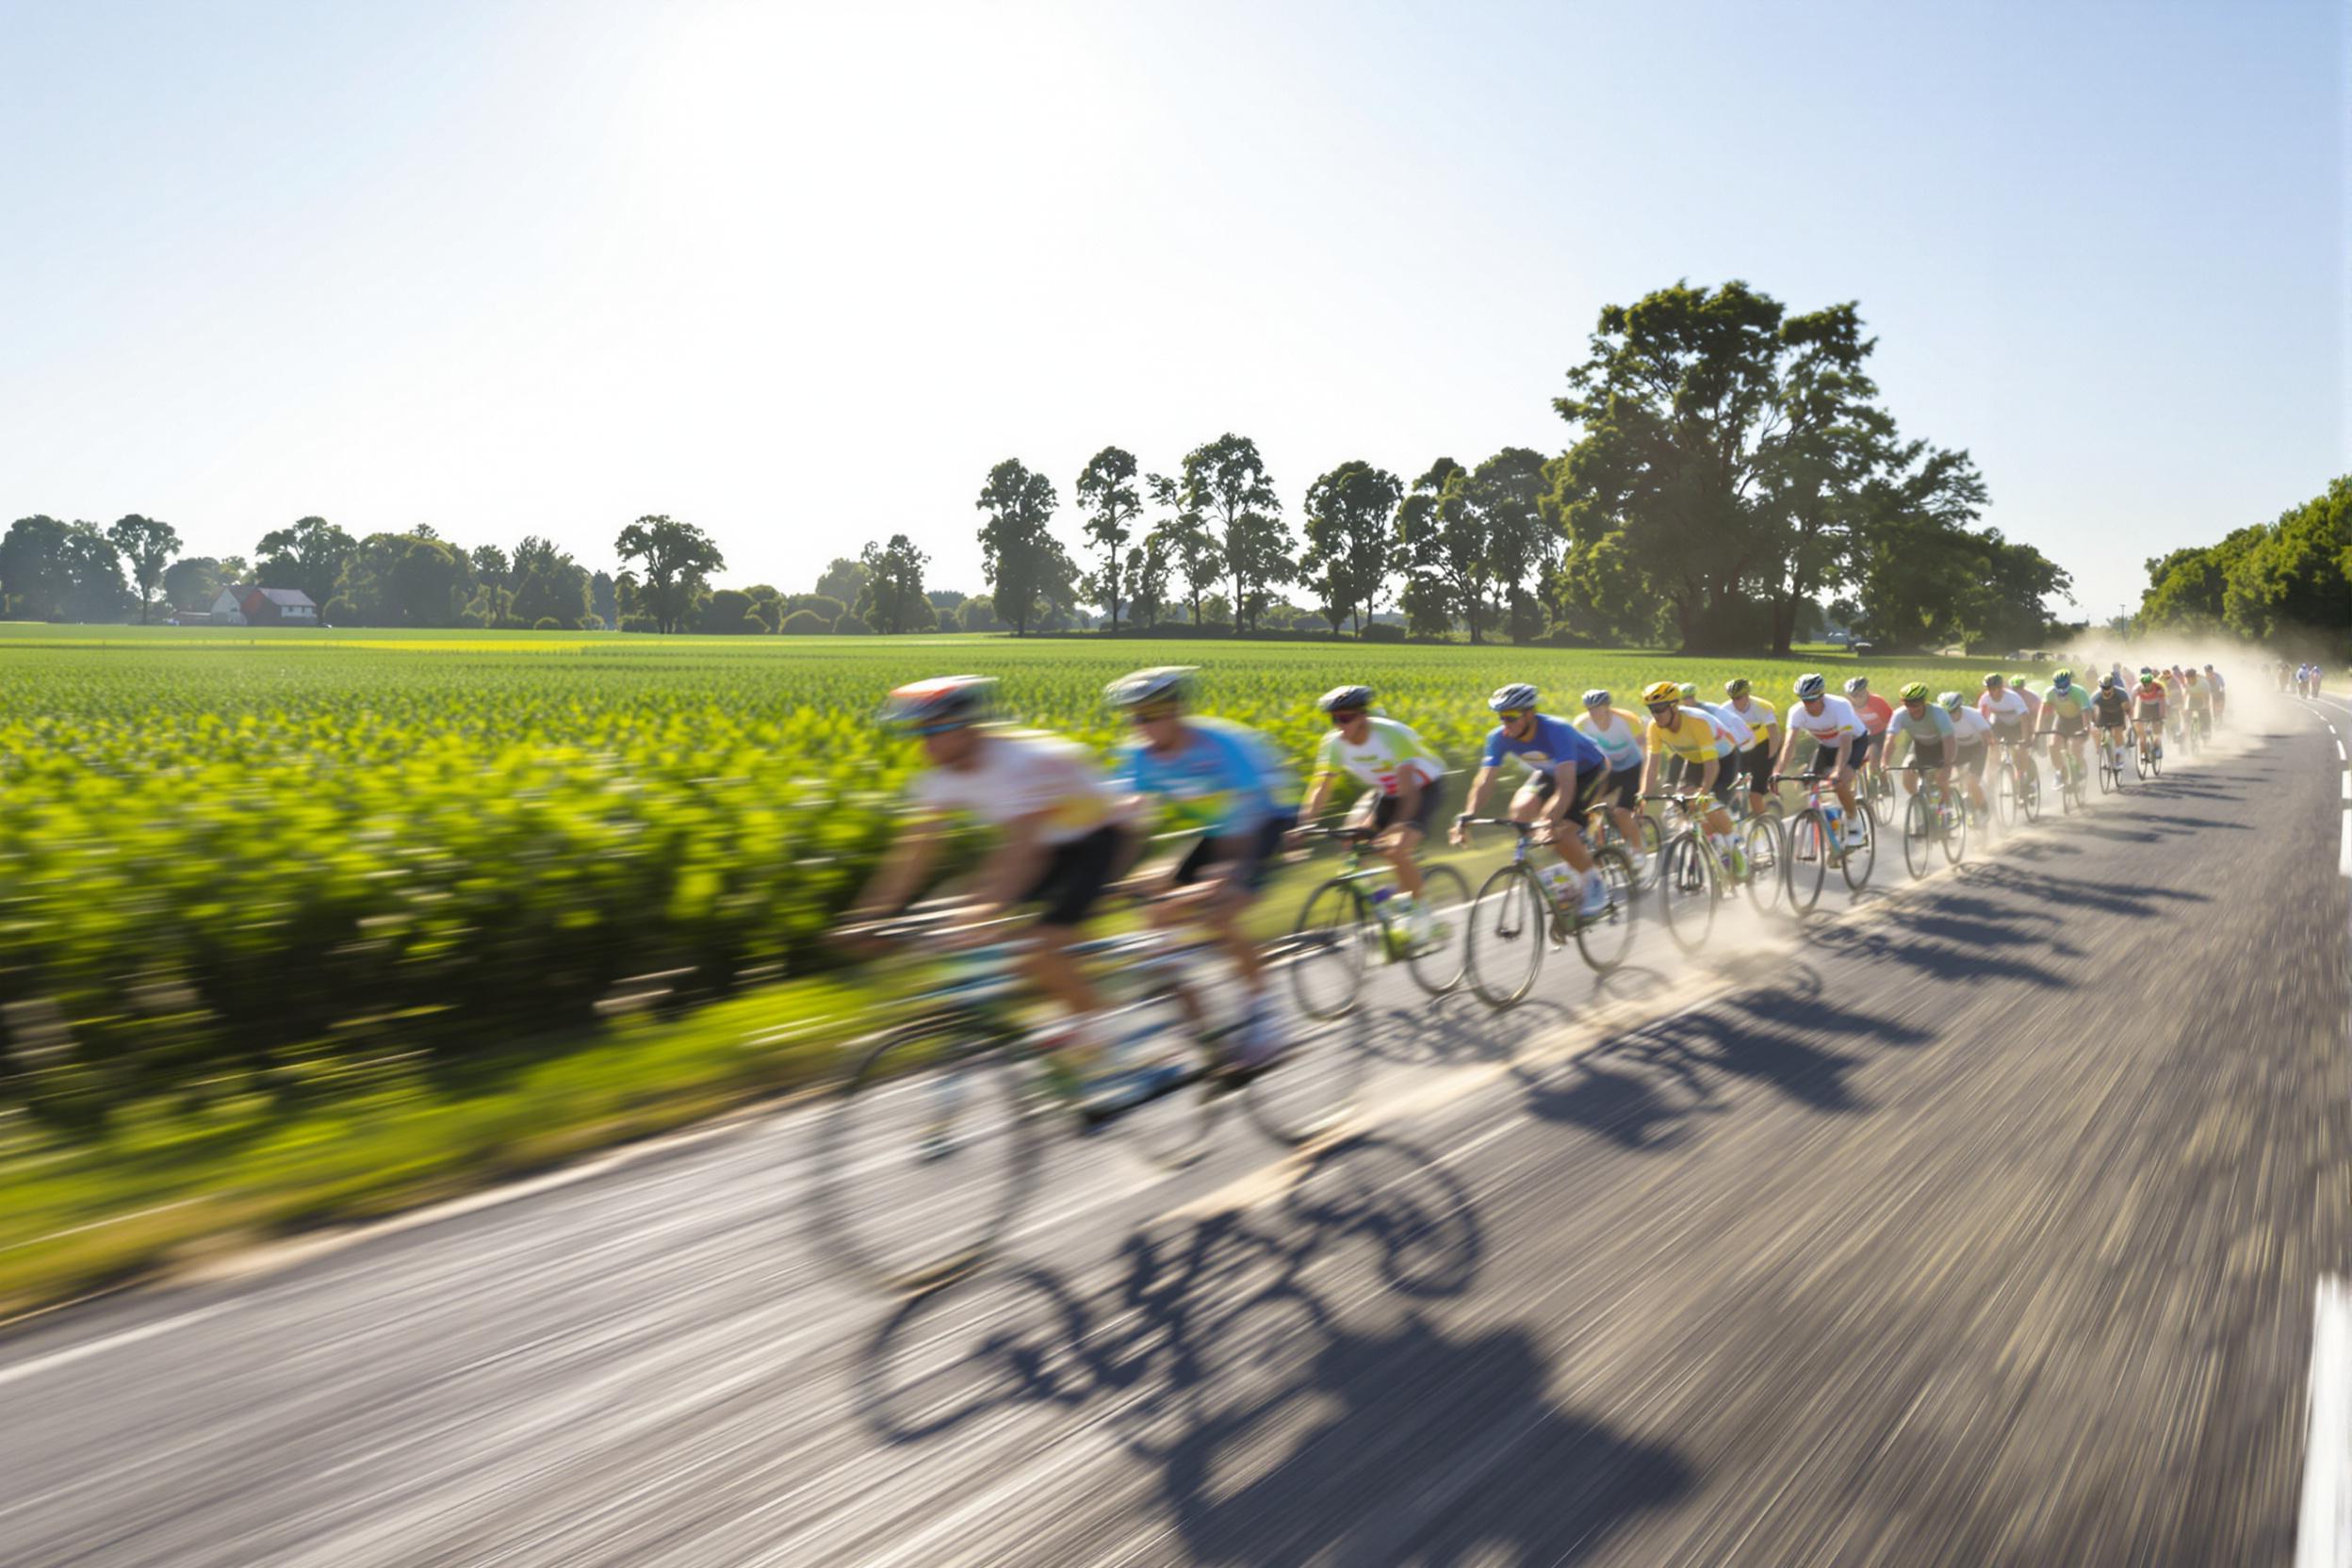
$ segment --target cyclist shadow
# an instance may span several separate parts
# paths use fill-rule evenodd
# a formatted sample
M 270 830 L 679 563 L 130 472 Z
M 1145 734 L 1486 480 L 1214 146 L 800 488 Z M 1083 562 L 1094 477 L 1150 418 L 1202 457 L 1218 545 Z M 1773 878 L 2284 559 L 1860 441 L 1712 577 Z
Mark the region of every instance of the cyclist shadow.
M 2044 988 L 2061 988 L 2067 983 L 2052 971 L 2019 957 L 2001 956 L 1990 949 L 2027 946 L 2071 956 L 2076 950 L 2056 937 L 2020 931 L 2001 921 L 1953 917 L 1929 908 L 1897 911 L 1887 922 L 1897 929 L 1824 933 L 1823 946 L 1841 954 L 1901 964 L 1934 978 L 1980 978 L 2018 980 Z
M 1366 1037 L 1365 1050 L 1379 1060 L 1405 1066 L 1444 1066 L 1508 1060 L 1529 1031 L 1564 1027 L 1575 1016 L 1569 1007 L 1548 1000 L 1531 999 L 1507 1011 L 1497 1012 L 1472 997 L 1459 992 L 1418 1006 L 1396 1006 L 1374 1017 Z
M 1691 1468 L 1669 1448 L 1630 1439 L 1552 1401 L 1544 1358 L 1533 1335 L 1512 1325 L 1451 1335 L 1429 1319 L 1432 1307 L 1466 1293 L 1484 1265 L 1485 1238 L 1466 1186 L 1429 1154 L 1402 1140 L 1366 1137 L 1321 1151 L 1275 1203 L 1143 1225 L 1123 1243 L 1117 1278 L 1086 1292 L 1044 1266 L 1020 1267 L 904 1304 L 860 1357 L 855 1402 L 868 1427 L 891 1445 L 921 1445 L 961 1431 L 1021 1443 L 1006 1424 L 1033 1416 L 1038 1446 L 1062 1434 L 1102 1431 L 1149 1470 L 1154 1494 L 1193 1558 L 1243 1563 L 1569 1561 L 1593 1550 L 1626 1522 L 1690 1489 Z
M 2207 894 L 2189 890 L 2140 883 L 2100 882 L 2064 878 L 2005 863 L 1978 866 L 1968 877 L 1971 886 L 2007 891 L 2063 908 L 2070 916 L 2087 910 L 2147 918 L 2160 913 L 2164 904 L 2203 904 L 2211 901 Z

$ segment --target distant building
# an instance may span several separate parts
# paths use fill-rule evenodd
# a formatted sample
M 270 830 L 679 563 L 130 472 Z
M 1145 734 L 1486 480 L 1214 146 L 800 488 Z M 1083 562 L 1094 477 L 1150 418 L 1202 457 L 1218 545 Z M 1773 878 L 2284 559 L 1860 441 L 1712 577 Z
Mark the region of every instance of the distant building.
M 299 589 L 260 588 L 243 584 L 231 584 L 222 589 L 210 612 L 211 625 L 316 626 L 320 623 L 317 605 Z

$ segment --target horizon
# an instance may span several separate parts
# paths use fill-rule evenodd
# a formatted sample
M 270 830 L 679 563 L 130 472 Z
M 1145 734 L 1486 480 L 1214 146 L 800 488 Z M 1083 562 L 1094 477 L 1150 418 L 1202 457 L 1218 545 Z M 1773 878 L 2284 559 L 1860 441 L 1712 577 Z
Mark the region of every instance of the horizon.
M 1227 429 L 1259 442 L 1292 522 L 1315 475 L 1358 457 L 1409 477 L 1443 451 L 1469 464 L 1513 444 L 1557 455 L 1571 433 L 1551 408 L 1599 310 L 1673 283 L 1744 280 L 1797 311 L 1854 299 L 1880 348 L 1870 366 L 1904 433 L 1973 452 L 1992 493 L 1982 519 L 2075 574 L 2074 619 L 2138 603 L 2143 560 L 2276 516 L 2348 466 L 2344 24 L 2335 9 L 1993 6 L 1952 19 L 1824 5 L 1766 18 L 1723 3 L 1676 18 L 1489 7 L 1431 21 L 1393 8 L 822 12 L 716 4 L 662 9 L 519 3 L 371 16 L 249 5 L 224 31 L 192 8 L 16 8 L 1 125 L 62 152 L 0 172 L 0 194 L 35 239 L 0 263 L 14 355 L 0 375 L 8 514 L 172 522 L 191 555 L 252 554 L 261 533 L 316 514 L 358 535 L 426 525 L 467 547 L 549 536 L 592 569 L 617 570 L 612 537 L 638 514 L 663 513 L 705 527 L 728 557 L 720 583 L 808 592 L 829 559 L 903 531 L 934 557 L 927 586 L 982 594 L 973 500 L 992 463 L 1014 456 L 1054 480 L 1074 554 L 1071 481 L 1096 449 L 1117 443 L 1155 472 Z M 1771 148 L 1764 180 L 1730 147 Z M 105 114 L 87 113 L 90 76 L 107 81 Z

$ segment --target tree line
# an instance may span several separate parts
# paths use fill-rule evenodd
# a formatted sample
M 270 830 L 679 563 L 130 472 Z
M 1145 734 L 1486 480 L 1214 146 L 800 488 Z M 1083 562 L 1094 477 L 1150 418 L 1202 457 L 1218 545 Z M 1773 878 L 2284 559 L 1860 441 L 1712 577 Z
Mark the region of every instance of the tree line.
M 1185 453 L 1170 474 L 1150 473 L 1117 445 L 1096 453 L 1071 485 L 1081 537 L 1074 549 L 1053 531 L 1061 498 L 1052 480 L 1012 458 L 991 468 L 974 504 L 994 613 L 1018 632 L 1082 602 L 1099 608 L 1107 626 L 1150 629 L 1169 620 L 1253 633 L 1296 587 L 1334 634 L 1392 612 L 1411 635 L 1679 645 L 1691 651 L 1787 650 L 1826 616 L 1893 647 L 2040 642 L 2055 629 L 2047 602 L 2071 588 L 2070 576 L 2032 547 L 1978 526 L 1987 490 L 1968 452 L 1903 437 L 1865 367 L 1875 347 L 1852 302 L 1802 315 L 1737 281 L 1709 290 L 1680 284 L 1604 312 L 1555 409 L 1574 436 L 1557 455 L 1511 446 L 1471 465 L 1440 455 L 1410 479 L 1360 459 L 1339 464 L 1306 485 L 1294 531 L 1256 444 L 1230 432 Z
M 2239 528 L 2213 545 L 2180 549 L 2144 562 L 2150 580 L 2132 624 L 2137 632 L 2228 633 L 2305 658 L 2352 655 L 2352 475 L 2334 479 L 2323 493 L 2280 513 L 2275 520 Z

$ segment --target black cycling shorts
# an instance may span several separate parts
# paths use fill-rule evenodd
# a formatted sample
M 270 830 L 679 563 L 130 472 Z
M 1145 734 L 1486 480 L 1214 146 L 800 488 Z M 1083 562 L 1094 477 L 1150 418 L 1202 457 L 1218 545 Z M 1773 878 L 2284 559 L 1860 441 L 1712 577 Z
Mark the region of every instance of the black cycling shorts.
M 1921 772 L 1939 770 L 1944 764 L 1946 743 L 1943 738 L 1921 739 L 1914 736 L 1911 761 Z
M 1401 815 L 1402 795 L 1383 794 L 1377 798 L 1370 825 L 1377 830 L 1383 831 L 1402 821 L 1427 836 L 1432 831 L 1443 803 L 1444 784 L 1442 779 L 1424 783 L 1420 791 L 1418 802 L 1409 818 Z
M 1981 779 L 1990 748 L 1984 742 L 1962 743 L 1957 749 L 1954 765 L 1955 773 L 1967 777 Z
M 1739 771 L 1745 775 L 1750 790 L 1756 792 L 1769 792 L 1772 787 L 1771 780 L 1773 759 L 1772 751 L 1769 743 L 1760 741 L 1738 756 Z
M 1606 767 L 1588 769 L 1570 763 L 1561 763 L 1560 768 L 1574 771 L 1576 776 L 1576 793 L 1566 813 L 1571 816 L 1580 816 L 1591 809 L 1600 797 L 1607 783 L 1613 776 Z M 1558 792 L 1558 770 L 1536 775 L 1525 788 L 1533 800 L 1549 803 Z
M 1238 835 L 1208 836 L 1197 841 L 1175 869 L 1171 881 L 1180 888 L 1199 881 L 1214 864 L 1236 862 L 1232 874 L 1234 884 L 1253 893 L 1261 889 L 1288 831 L 1297 824 L 1294 814 L 1277 814 L 1252 832 Z
M 2079 712 L 2059 714 L 2054 725 L 2054 732 L 2061 737 L 2071 737 L 2082 734 L 2087 727 L 2084 716 Z
M 1605 783 L 1601 787 L 1596 804 L 1627 810 L 1639 811 L 1642 768 L 1638 765 L 1607 773 Z
M 1106 825 L 1073 841 L 1051 848 L 1046 866 L 1019 902 L 1042 906 L 1037 924 L 1070 929 L 1080 924 L 1119 868 L 1129 842 L 1128 832 L 1119 825 Z
M 1859 768 L 1875 757 L 1883 753 L 1885 743 L 1884 733 L 1866 733 L 1854 739 L 1850 745 L 1849 765 Z

